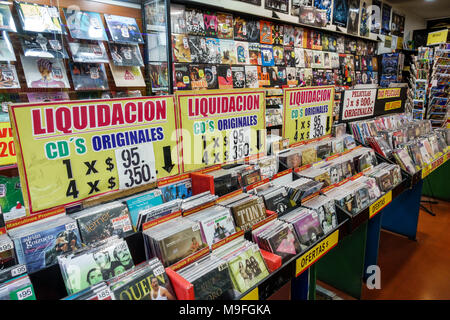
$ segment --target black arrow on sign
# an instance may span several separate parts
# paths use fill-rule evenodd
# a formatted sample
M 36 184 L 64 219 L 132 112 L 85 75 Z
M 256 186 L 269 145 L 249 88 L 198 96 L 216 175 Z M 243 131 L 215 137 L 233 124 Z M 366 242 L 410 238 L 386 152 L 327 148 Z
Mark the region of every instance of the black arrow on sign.
M 257 130 L 257 147 L 258 151 L 260 150 L 262 146 L 261 141 L 261 130 L 259 130 L 261 129 Z
M 329 132 L 330 128 L 330 124 L 331 120 L 329 116 L 327 118 L 326 132 Z
M 171 172 L 174 166 L 174 165 L 171 158 L 171 153 L 170 146 L 164 146 L 163 149 L 164 160 L 165 164 L 164 163 L 163 169 L 167 171 L 169 173 Z

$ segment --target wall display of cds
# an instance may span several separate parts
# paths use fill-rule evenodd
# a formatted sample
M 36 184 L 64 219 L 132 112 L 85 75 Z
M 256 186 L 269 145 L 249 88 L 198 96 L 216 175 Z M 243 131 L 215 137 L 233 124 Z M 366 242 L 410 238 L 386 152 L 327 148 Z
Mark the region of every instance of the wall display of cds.
M 61 37 L 55 34 L 35 33 L 27 33 L 25 34 L 20 34 L 19 36 L 23 51 L 25 56 L 30 57 L 34 57 L 66 59 L 69 57 L 62 43 Z
M 69 30 L 71 37 L 75 39 L 92 40 L 104 41 L 108 41 L 107 35 L 105 31 L 101 16 L 99 13 L 78 10 L 74 10 L 70 8 L 64 8 L 63 11 L 67 22 L 67 26 Z
M 104 44 L 100 41 L 96 43 L 94 42 L 70 42 L 69 47 L 72 54 L 72 58 L 74 62 L 95 63 L 109 63 L 109 61 Z
M 53 33 L 66 34 L 62 24 L 59 13 L 58 8 L 53 6 L 48 6 L 22 2 L 15 1 L 14 4 L 20 20 L 23 31 L 36 32 L 49 33 Z
M 136 19 L 128 17 L 117 16 L 117 15 L 104 14 L 105 20 L 107 24 L 110 35 L 113 42 L 124 43 L 144 43 L 141 33 L 137 24 Z
M 63 60 L 50 58 L 28 57 L 21 55 L 21 60 L 28 88 L 68 88 L 70 87 L 66 72 L 66 69 Z

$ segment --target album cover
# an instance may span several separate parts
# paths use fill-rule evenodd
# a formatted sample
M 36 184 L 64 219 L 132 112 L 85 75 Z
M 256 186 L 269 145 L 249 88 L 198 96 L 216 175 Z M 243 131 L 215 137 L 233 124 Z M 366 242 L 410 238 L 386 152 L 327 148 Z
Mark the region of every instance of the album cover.
M 259 42 L 263 44 L 273 44 L 272 29 L 272 23 L 268 21 L 261 20 L 260 23 L 260 40 Z
M 148 61 L 157 62 L 167 62 L 167 54 L 166 50 L 167 45 L 166 40 L 162 33 L 147 32 L 146 36 L 147 40 L 147 53 Z M 126 48 L 130 48 L 137 47 L 136 55 L 140 55 L 139 45 L 135 44 L 121 44 Z M 111 48 L 113 44 L 118 45 L 120 44 L 110 42 L 109 47 Z
M 251 42 L 248 44 L 249 54 L 249 60 L 250 64 L 255 65 L 260 65 L 262 64 L 261 53 L 261 47 L 259 43 L 255 43 Z
M 304 32 L 303 28 L 298 27 L 294 27 L 294 46 L 300 48 L 304 48 L 305 45 L 304 40 Z
M 210 89 L 218 89 L 218 84 L 217 67 L 214 65 L 205 65 L 204 68 L 205 76 L 207 84 L 207 88 Z
M 108 90 L 109 88 L 105 70 L 104 64 L 90 63 L 76 63 L 69 62 L 72 78 L 75 90 Z
M 306 86 L 312 86 L 313 79 L 313 75 L 312 70 L 311 68 L 305 68 L 302 73 L 302 79 L 304 82 Z
M 40 5 L 32 3 L 21 2 L 15 1 L 14 4 L 17 13 L 20 19 L 21 24 L 23 31 L 35 32 L 42 33 L 52 33 L 65 34 L 65 30 L 62 26 L 62 24 L 59 13 L 58 8 L 53 6 Z
M 144 43 L 141 33 L 135 19 L 130 17 L 124 17 L 115 15 L 103 14 L 111 37 L 112 42 L 127 43 Z
M 274 61 L 275 65 L 281 65 L 279 66 L 285 65 L 284 58 L 284 48 L 283 46 L 275 45 L 274 44 L 273 49 Z
M 251 65 L 253 66 L 245 66 L 245 75 L 246 83 L 245 87 L 248 88 L 259 88 L 258 75 L 258 68 L 259 67 Z
M 232 89 L 233 87 L 233 79 L 232 75 L 231 66 L 229 65 L 219 65 L 217 66 L 218 76 L 218 85 L 219 89 Z
M 26 57 L 21 54 L 21 60 L 28 88 L 70 88 L 63 60 L 46 58 Z
M 381 15 L 382 8 L 381 1 L 379 0 L 372 0 L 372 9 L 370 13 L 370 19 L 369 17 L 370 23 L 370 32 L 375 34 L 379 34 L 381 27 L 381 20 L 382 22 Z M 375 8 L 379 8 L 376 11 Z
M 235 46 L 234 44 L 234 40 L 222 39 L 220 39 L 220 48 L 221 60 L 222 64 L 235 64 L 237 63 Z
M 55 101 L 59 101 L 70 100 L 69 96 L 67 92 L 35 92 L 31 93 L 27 93 L 27 97 L 29 102 L 42 102 Z
M 338 36 L 336 40 L 336 51 L 339 53 L 345 53 L 345 38 L 342 36 Z
M 64 47 L 61 42 L 61 36 L 55 35 L 46 34 L 38 33 L 28 33 L 24 34 L 20 34 L 19 36 L 24 54 L 27 57 L 34 57 L 66 59 L 68 55 Z
M 34 231 L 29 231 L 16 237 L 11 236 L 15 247 L 19 264 L 26 264 L 28 274 L 53 265 L 57 263 L 58 256 L 74 251 L 81 248 L 81 241 L 79 232 L 75 220 L 71 219 L 52 224 L 49 228 L 41 229 Z
M 286 224 L 284 228 L 267 239 L 274 254 L 281 256 L 283 263 L 288 261 L 291 258 L 297 254 L 300 253 L 301 249 L 300 244 L 291 224 Z
M 311 49 L 316 50 L 322 50 L 322 44 L 321 33 L 320 31 L 316 31 L 312 30 L 312 44 Z
M 331 69 L 332 68 L 331 61 L 331 56 L 330 58 L 331 53 L 327 52 L 323 52 L 323 68 L 327 69 Z
M 285 25 L 283 26 L 284 32 L 283 43 L 286 47 L 287 46 L 293 47 L 295 43 L 295 30 L 294 26 L 290 25 Z
M 287 67 L 295 67 L 296 65 L 296 58 L 294 50 L 294 48 L 292 47 L 285 46 L 284 49 L 284 65 Z
M 228 266 L 226 264 L 215 269 L 205 273 L 203 275 L 192 281 L 192 284 L 194 288 L 194 294 L 195 300 L 230 300 L 234 299 L 235 295 L 233 287 L 233 283 L 231 279 Z
M 265 0 L 265 9 L 271 10 L 287 14 L 289 9 L 288 10 L 289 4 L 289 0 Z
M 273 44 L 282 46 L 283 45 L 284 35 L 284 26 L 279 24 L 272 24 L 272 36 Z
M 381 29 L 381 34 L 386 35 L 390 35 L 390 28 L 391 10 L 391 6 L 383 2 L 382 6 Z
M 68 29 L 72 38 L 77 39 L 92 40 L 105 41 L 109 41 L 106 33 L 104 27 L 100 13 L 78 10 L 74 10 L 70 8 L 63 8 L 64 15 L 66 19 Z
M 337 53 L 330 53 L 331 67 L 331 68 L 336 69 L 338 69 L 340 67 L 339 58 L 339 54 Z
M 13 17 L 12 17 L 10 8 L 8 4 L 0 4 L 0 31 L 16 32 L 17 31 Z
M 283 86 L 287 85 L 287 78 L 286 67 L 284 67 L 280 66 L 279 68 L 278 66 L 278 85 L 279 87 L 283 87 Z
M 233 15 L 231 14 L 218 12 L 217 14 L 216 12 L 218 23 L 218 38 L 227 39 L 233 39 L 234 32 L 233 25 Z
M 176 63 L 174 65 L 174 84 L 178 91 L 179 90 L 189 90 L 191 89 L 190 80 L 190 75 L 189 71 L 188 64 L 184 64 Z
M 215 38 L 206 38 L 205 43 L 206 43 L 205 52 L 205 57 L 206 61 L 204 62 L 215 64 L 219 64 L 221 63 L 220 44 L 220 40 Z
M 20 88 L 20 83 L 17 74 L 16 70 L 15 65 L 9 64 L 2 64 L 4 63 L 0 64 L 0 88 L 3 89 L 7 89 Z
M 207 62 L 206 41 L 204 37 L 196 36 L 189 36 L 188 39 L 192 62 L 197 63 L 205 63 Z
M 88 62 L 97 63 L 109 63 L 109 60 L 103 42 L 96 42 L 98 43 L 90 42 L 69 42 L 69 47 L 72 54 L 72 58 L 74 62 L 83 62 L 90 63 Z
M 247 23 L 247 40 L 250 42 L 260 42 L 260 21 L 258 20 L 248 20 Z
M 315 32 L 314 30 L 308 29 L 309 30 L 305 30 L 305 36 L 306 48 L 308 49 L 312 49 L 313 47 L 314 38 L 313 36 Z
M 16 61 L 16 58 L 13 47 L 8 34 L 6 31 L 2 31 L 1 33 L 0 31 L 0 61 Z M 1 9 L 1 4 L 0 7 Z
M 313 59 L 313 50 L 305 49 L 303 50 L 304 56 L 304 60 L 305 68 L 310 68 L 312 67 Z
M 167 63 L 148 63 L 150 80 L 151 82 L 152 92 L 159 90 L 167 90 L 168 88 L 168 72 Z
M 185 6 L 183 5 L 175 4 L 171 4 L 170 6 L 170 10 L 171 30 L 172 34 L 183 34 L 187 33 L 187 30 L 185 16 Z
M 174 57 L 174 62 L 192 62 L 191 57 L 191 52 L 190 52 L 188 36 L 183 34 L 173 34 L 172 37 L 172 45 Z
M 234 41 L 236 52 L 237 65 L 238 64 L 250 64 L 249 57 L 249 46 L 248 42 L 238 41 Z
M 268 193 L 263 196 L 265 205 L 266 205 L 266 209 L 272 211 L 276 212 L 280 215 L 286 214 L 294 208 L 287 194 L 285 187 L 283 187 Z
M 144 65 L 139 46 L 132 44 L 125 44 L 109 43 L 109 48 L 111 55 L 113 64 L 117 66 L 127 66 L 129 67 L 134 66 L 139 67 Z
M 218 25 L 217 17 L 213 12 L 207 11 L 203 14 L 203 15 L 205 30 L 205 35 L 208 37 L 217 37 Z
M 262 66 L 274 66 L 275 64 L 275 58 L 274 56 L 273 45 L 261 44 L 260 49 L 261 47 L 261 58 Z
M 248 39 L 247 20 L 241 17 L 237 16 L 235 16 L 234 19 L 234 40 L 242 40 L 247 41 Z
M 259 86 L 260 88 L 265 87 L 270 87 L 271 85 L 270 80 L 270 76 L 268 71 L 268 67 L 261 66 L 257 66 L 258 70 L 258 78 Z
M 199 64 L 190 64 L 189 67 L 190 77 L 190 81 L 192 90 L 201 89 L 206 89 L 208 86 L 205 75 L 204 66 L 205 65 Z
M 337 38 L 334 36 L 328 35 L 328 51 L 332 52 L 336 52 L 337 50 Z
M 296 67 L 300 68 L 304 68 L 305 66 L 305 56 L 304 49 L 300 48 L 294 48 L 295 64 Z
M 289 86 L 296 86 L 298 85 L 298 81 L 297 77 L 296 68 L 294 67 L 287 67 L 286 70 L 286 80 L 287 80 L 286 84 Z
M 316 9 L 319 9 L 317 11 L 323 12 L 323 15 L 326 17 L 323 19 L 322 26 L 328 25 L 327 24 L 331 23 L 332 19 L 331 15 L 332 7 L 332 1 L 328 0 L 314 0 L 314 5 Z
M 347 33 L 355 35 L 358 35 L 359 16 L 360 4 L 360 0 L 349 0 L 349 12 L 347 26 Z
M 245 88 L 245 67 L 243 66 L 232 66 L 231 68 L 232 72 L 233 82 L 233 88 Z
M 369 35 L 369 16 L 370 12 L 368 11 L 371 6 L 367 0 L 361 0 L 360 20 L 359 35 L 364 37 L 368 37 Z
M 310 6 L 299 5 L 299 21 L 300 23 L 310 25 L 317 26 L 316 21 L 316 11 L 314 7 Z
M 305 246 L 310 246 L 323 236 L 323 231 L 321 227 L 319 218 L 317 212 L 313 211 L 305 210 L 305 213 L 301 214 L 300 218 L 293 224 L 298 236 L 299 242 Z
M 321 38 L 322 42 L 322 50 L 325 51 L 330 51 L 329 48 L 329 36 L 327 34 L 323 33 L 322 34 Z
M 191 179 L 187 179 L 171 184 L 170 184 L 160 188 L 162 192 L 163 196 L 164 202 L 168 202 L 177 199 L 185 199 L 189 198 L 193 195 L 192 192 L 192 183 Z
M 111 72 L 113 76 L 115 83 L 117 87 L 145 87 L 145 81 L 140 67 L 130 67 L 126 66 L 122 67 L 113 65 L 115 64 L 110 63 Z
M 347 18 L 349 14 L 349 5 L 348 0 L 334 0 L 333 3 L 333 23 L 334 25 L 346 28 L 347 26 Z
M 185 9 L 185 14 L 186 30 L 189 35 L 194 35 L 205 36 L 205 29 L 203 13 L 199 10 L 193 9 Z
M 312 68 L 323 68 L 324 66 L 324 52 L 320 51 L 313 50 L 312 53 L 312 62 L 311 64 Z

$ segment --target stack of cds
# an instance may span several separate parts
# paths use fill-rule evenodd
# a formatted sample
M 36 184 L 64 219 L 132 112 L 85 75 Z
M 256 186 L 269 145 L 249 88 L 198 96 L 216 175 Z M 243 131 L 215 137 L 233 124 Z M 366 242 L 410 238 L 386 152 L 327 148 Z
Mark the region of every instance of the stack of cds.
M 82 243 L 88 245 L 108 238 L 114 236 L 121 238 L 125 237 L 133 232 L 133 228 L 131 222 L 128 209 L 126 205 L 119 202 L 112 202 L 110 203 L 82 210 L 71 215 L 71 217 L 77 221 L 79 230 L 81 235 Z
M 128 271 L 108 281 L 110 291 L 111 291 L 114 300 L 175 300 L 176 297 L 163 265 L 157 258 L 156 258 L 146 261 L 134 267 Z
M 300 176 L 314 180 L 319 182 L 323 182 L 321 187 L 326 187 L 330 185 L 331 183 L 330 175 L 329 171 L 318 167 L 310 167 L 310 168 L 303 170 L 297 173 L 300 175 Z
M 241 293 L 243 293 L 268 276 L 269 272 L 260 251 L 258 245 L 241 237 L 230 242 L 212 251 L 213 256 L 223 259 L 228 265 L 229 270 L 233 283 L 234 288 Z
M 187 219 L 198 222 L 200 224 L 202 232 L 206 241 L 209 246 L 227 237 L 236 232 L 234 222 L 229 208 L 222 207 L 216 205 L 193 214 L 188 216 Z
M 399 166 L 395 164 L 381 163 L 364 173 L 366 176 L 375 178 L 377 184 L 379 188 L 382 192 L 387 192 L 399 184 L 402 180 L 401 171 Z
M 63 255 L 58 257 L 58 261 L 68 294 L 70 295 L 78 292 L 102 281 L 106 281 L 125 272 L 135 266 L 127 244 L 123 239 L 119 239 L 113 237 L 105 241 L 99 242 L 91 246 L 86 247 L 75 252 Z
M 81 240 L 79 231 L 75 220 L 69 217 L 64 215 L 43 220 L 16 228 L 9 231 L 9 235 L 13 241 L 15 246 L 18 263 L 26 265 L 29 273 L 48 267 L 57 263 L 57 257 L 63 254 L 71 252 L 81 248 Z
M 190 178 L 186 179 L 161 187 L 162 195 L 165 202 L 167 202 L 176 199 L 184 199 L 188 198 L 192 196 L 192 182 Z
M 300 178 L 286 185 L 286 190 L 287 188 L 289 199 L 297 206 L 301 204 L 301 200 L 318 191 L 322 188 L 323 182 L 316 181 L 306 178 Z
M 191 283 L 194 289 L 194 298 L 197 300 L 232 300 L 236 296 L 230 271 L 228 265 L 225 260 L 214 255 L 209 254 L 179 270 L 178 274 Z
M 181 210 L 184 212 L 201 206 L 207 203 L 209 203 L 215 201 L 218 197 L 217 195 L 213 195 L 208 191 L 201 193 L 186 199 L 182 201 L 181 206 Z
M 322 237 L 324 233 L 321 226 L 319 217 L 317 212 L 313 210 L 306 208 L 300 207 L 285 215 L 279 219 L 289 223 L 293 226 L 303 250 L 310 246 Z
M 33 286 L 28 275 L 27 274 L 20 276 L 16 277 L 0 285 L 0 300 L 36 300 L 34 292 Z
M 302 202 L 302 206 L 313 210 L 317 212 L 320 220 L 320 224 L 325 234 L 327 234 L 333 230 L 337 225 L 337 220 L 335 204 L 333 199 L 320 195 L 313 198 L 303 203 Z
M 16 265 L 1 269 L 0 272 L 0 284 L 6 283 L 8 281 L 12 279 L 27 273 L 27 270 L 26 265 L 22 264 L 16 264 Z
M 169 266 L 208 246 L 202 235 L 200 225 L 199 223 L 183 218 L 176 218 L 160 224 L 148 229 L 143 232 L 147 257 L 158 257 L 165 267 Z
M 140 231 L 142 230 L 142 226 L 147 222 L 154 220 L 167 215 L 181 210 L 182 199 L 175 199 L 168 202 L 148 208 L 139 212 L 136 229 Z
M 235 222 L 235 224 L 238 230 L 245 230 L 249 229 L 253 225 L 266 218 L 266 210 L 263 199 L 257 196 L 252 195 L 248 194 L 240 194 L 236 196 L 226 200 L 219 203 L 223 207 L 231 209 Z
M 4 234 L 0 235 L 0 270 L 4 269 L 2 268 L 7 268 L 16 264 L 16 260 L 14 252 L 14 244 L 10 238 L 7 234 Z M 1 220 L 3 218 L 1 217 L 0 217 Z
M 283 264 L 296 255 L 301 252 L 301 247 L 295 231 L 292 225 L 281 220 L 275 219 L 252 231 L 253 241 L 256 242 L 261 249 L 271 252 L 281 257 Z
M 227 169 L 222 168 L 208 173 L 208 175 L 212 176 L 214 180 L 214 193 L 219 197 L 237 190 L 242 188 L 241 184 L 239 179 L 238 172 L 246 167 L 246 165 L 241 165 Z
M 252 160 L 251 159 L 250 164 L 254 165 L 259 167 L 261 178 L 261 179 L 274 177 L 273 176 L 278 172 L 279 167 L 278 158 L 274 155 L 269 155 L 271 156 L 266 156 Z
M 288 196 L 288 192 L 286 187 L 273 185 L 273 183 L 267 183 L 251 191 L 263 198 L 267 210 L 276 212 L 279 215 L 283 215 L 291 210 L 295 207 L 295 203 L 291 202 Z
M 142 194 L 136 195 L 121 200 L 126 203 L 129 211 L 133 226 L 137 226 L 139 218 L 143 213 L 148 211 L 152 207 L 159 205 L 163 203 L 162 191 L 158 189 L 155 189 Z
M 302 165 L 302 155 L 301 151 L 297 148 L 292 148 L 294 149 L 289 149 L 281 152 L 277 155 L 279 160 L 287 169 L 299 167 Z

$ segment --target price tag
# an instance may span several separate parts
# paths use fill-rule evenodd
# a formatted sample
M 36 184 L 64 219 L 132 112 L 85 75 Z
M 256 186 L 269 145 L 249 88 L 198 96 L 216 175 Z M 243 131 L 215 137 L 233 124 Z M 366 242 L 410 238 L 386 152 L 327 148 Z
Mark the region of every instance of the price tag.
M 35 295 L 31 284 L 23 288 L 19 289 L 15 291 L 10 292 L 10 296 L 11 300 L 35 300 Z
M 229 130 L 227 134 L 229 143 L 228 153 L 229 157 L 228 160 L 233 161 L 241 159 L 246 157 L 250 155 L 250 127 L 241 128 Z
M 192 226 L 192 231 L 195 232 L 199 230 L 200 228 L 199 224 L 198 223 Z
M 98 300 L 104 300 L 110 297 L 111 297 L 111 293 L 109 289 L 109 287 L 108 289 L 107 287 L 103 289 L 98 292 L 97 295 Z
M 66 228 L 66 231 L 70 231 L 77 228 L 77 226 L 76 222 L 72 222 L 72 223 L 67 224 L 65 228 Z
M 310 130 L 310 132 L 309 137 L 312 139 L 320 137 L 324 135 L 325 135 L 326 130 L 326 126 L 327 116 L 324 114 L 319 114 L 311 117 Z
M 162 266 L 155 268 L 153 272 L 155 276 L 156 277 L 157 277 L 164 273 L 165 271 L 164 267 Z
M 119 189 L 125 189 L 139 186 L 150 182 L 156 180 L 155 157 L 154 158 L 153 144 L 149 142 L 134 147 L 128 148 L 116 149 L 115 152 L 117 164 L 117 168 L 119 177 Z
M 13 246 L 12 241 L 10 241 L 6 243 L 0 243 L 0 253 L 3 252 L 13 249 Z
M 26 265 L 20 265 L 16 267 L 11 270 L 11 273 L 12 277 L 15 277 L 22 274 L 26 273 L 27 271 Z

